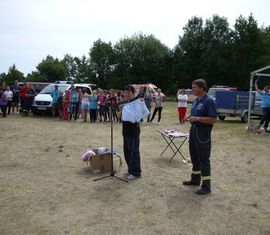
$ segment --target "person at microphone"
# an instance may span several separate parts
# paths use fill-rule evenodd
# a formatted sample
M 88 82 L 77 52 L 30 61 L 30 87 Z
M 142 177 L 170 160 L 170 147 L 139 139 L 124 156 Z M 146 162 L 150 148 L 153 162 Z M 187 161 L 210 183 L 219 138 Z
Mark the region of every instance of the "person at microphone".
M 129 180 L 133 180 L 137 179 L 142 176 L 141 175 L 141 168 L 140 153 L 139 149 L 140 145 L 140 127 L 138 122 L 133 123 L 128 121 L 122 121 L 123 146 L 125 160 L 127 165 L 128 169 L 123 175 Z M 134 96 L 135 90 L 131 85 L 127 85 L 124 89 L 124 95 L 123 100 L 124 104 L 129 103 L 135 100 Z M 122 110 L 124 116 L 125 109 Z

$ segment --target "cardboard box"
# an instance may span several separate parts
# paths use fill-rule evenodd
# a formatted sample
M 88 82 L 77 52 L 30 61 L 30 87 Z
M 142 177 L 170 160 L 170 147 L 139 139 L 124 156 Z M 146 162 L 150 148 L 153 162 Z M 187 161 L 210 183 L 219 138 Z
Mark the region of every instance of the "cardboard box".
M 96 154 L 90 158 L 90 168 L 93 173 L 101 173 L 110 172 L 111 170 L 111 154 L 98 154 L 97 155 L 97 150 L 94 150 L 94 151 Z

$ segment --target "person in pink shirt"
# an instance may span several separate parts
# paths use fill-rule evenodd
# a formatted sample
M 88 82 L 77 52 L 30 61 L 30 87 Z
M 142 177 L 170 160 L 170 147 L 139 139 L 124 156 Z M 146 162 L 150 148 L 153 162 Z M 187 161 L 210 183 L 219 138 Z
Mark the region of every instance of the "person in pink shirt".
M 102 121 L 102 117 L 104 122 L 106 121 L 106 97 L 103 90 L 101 89 L 100 89 L 98 97 L 98 103 L 100 110 L 99 109 L 100 118 L 100 122 Z
M 63 113 L 62 118 L 64 120 L 69 120 L 70 112 L 70 95 L 69 90 L 66 90 L 63 96 L 62 115 Z

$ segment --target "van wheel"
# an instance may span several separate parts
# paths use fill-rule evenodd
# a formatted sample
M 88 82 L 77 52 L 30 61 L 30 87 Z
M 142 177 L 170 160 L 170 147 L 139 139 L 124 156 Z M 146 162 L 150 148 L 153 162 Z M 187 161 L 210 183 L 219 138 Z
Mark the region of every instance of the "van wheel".
M 241 122 L 246 123 L 248 122 L 248 112 L 246 112 L 241 118 Z
M 219 120 L 223 120 L 221 121 L 225 120 L 225 116 L 219 115 L 218 114 Z

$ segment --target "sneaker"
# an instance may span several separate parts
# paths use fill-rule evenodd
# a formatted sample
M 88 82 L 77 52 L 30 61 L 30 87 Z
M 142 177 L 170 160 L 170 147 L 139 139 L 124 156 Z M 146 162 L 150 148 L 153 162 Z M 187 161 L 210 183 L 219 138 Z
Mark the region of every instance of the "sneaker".
M 200 182 L 196 182 L 191 180 L 192 181 L 185 181 L 184 180 L 183 185 L 188 186 L 200 186 Z
M 135 180 L 135 179 L 139 178 L 139 176 L 135 176 L 131 174 L 130 173 L 127 177 L 128 180 Z
M 130 174 L 129 173 L 128 171 L 125 171 L 122 175 L 126 177 Z
M 211 190 L 207 190 L 202 188 L 194 193 L 198 194 L 196 195 L 205 195 L 211 193 Z

